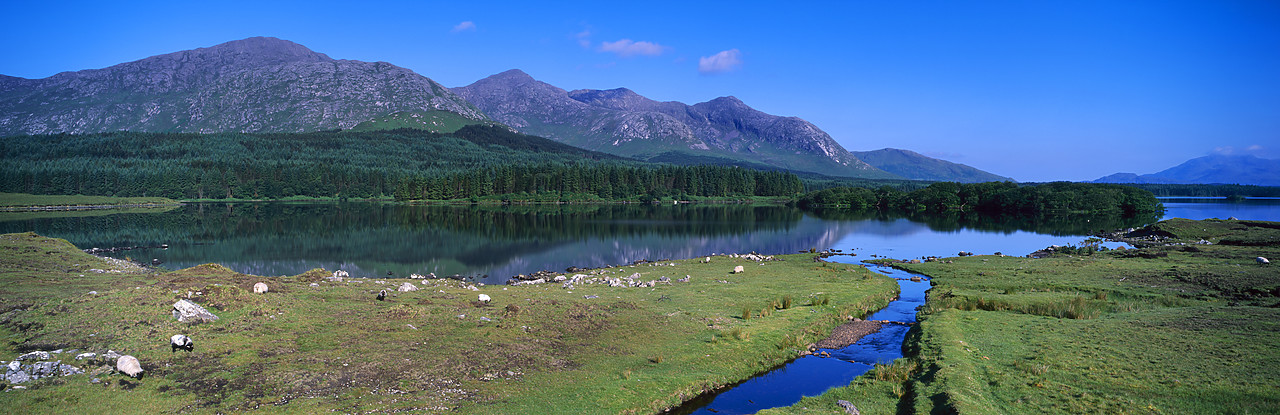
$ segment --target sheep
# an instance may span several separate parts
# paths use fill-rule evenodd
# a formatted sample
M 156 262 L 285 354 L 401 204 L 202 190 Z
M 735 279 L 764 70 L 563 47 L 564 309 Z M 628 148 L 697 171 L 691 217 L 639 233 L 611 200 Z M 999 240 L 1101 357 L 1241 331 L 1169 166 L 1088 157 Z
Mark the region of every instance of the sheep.
M 1270 263 L 1270 262 L 1267 258 L 1263 257 L 1258 257 L 1254 260 L 1260 265 L 1266 265 Z
M 253 292 L 259 294 L 263 293 L 267 293 L 269 290 L 268 286 L 264 283 L 262 282 L 257 282 L 253 287 Z
M 479 293 L 478 298 L 479 301 L 487 304 L 488 303 L 492 300 L 490 296 L 485 294 L 480 294 Z
M 178 334 L 171 337 L 171 353 L 179 349 L 183 349 L 189 352 L 193 351 L 194 347 L 194 341 L 187 336 L 180 334 Z
M 381 290 L 377 296 L 377 300 L 381 301 L 385 301 L 387 295 L 387 291 L 384 289 L 385 290 Z
M 133 378 L 141 378 L 144 371 L 141 367 L 139 360 L 129 354 L 118 358 L 117 361 L 117 370 Z

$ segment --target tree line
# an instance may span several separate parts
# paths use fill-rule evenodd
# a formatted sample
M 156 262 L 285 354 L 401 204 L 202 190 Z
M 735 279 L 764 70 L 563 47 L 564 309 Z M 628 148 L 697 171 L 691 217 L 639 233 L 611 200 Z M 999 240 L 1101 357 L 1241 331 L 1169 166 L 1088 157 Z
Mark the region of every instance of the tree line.
M 807 193 L 797 198 L 797 204 L 804 208 L 836 208 L 840 209 L 938 213 L 955 211 L 1000 214 L 1043 215 L 1048 214 L 1116 214 L 1129 216 L 1163 211 L 1163 205 L 1148 191 L 1128 186 L 1104 184 L 1060 182 L 1026 185 L 1020 185 L 1010 182 L 993 182 L 969 184 L 950 182 L 936 182 L 922 189 L 905 192 L 886 186 L 875 189 L 848 187 L 830 188 Z
M 618 199 L 694 196 L 792 196 L 803 191 L 803 185 L 795 174 L 719 166 L 671 166 L 646 163 L 585 150 L 491 126 L 467 126 L 450 135 L 410 129 L 382 131 L 335 131 L 289 134 L 253 134 L 227 133 L 205 134 L 115 132 L 98 134 L 0 137 L 0 191 L 13 193 L 167 197 L 177 199 L 275 199 L 293 197 L 352 198 L 395 197 L 402 200 L 467 198 L 512 193 L 563 193 Z

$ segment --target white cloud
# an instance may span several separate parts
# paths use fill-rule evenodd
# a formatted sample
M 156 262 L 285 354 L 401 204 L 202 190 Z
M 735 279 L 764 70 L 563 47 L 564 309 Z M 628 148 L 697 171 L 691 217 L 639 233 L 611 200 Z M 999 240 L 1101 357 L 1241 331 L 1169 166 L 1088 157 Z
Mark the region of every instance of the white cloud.
M 698 69 L 700 73 L 709 74 L 729 72 L 737 69 L 742 65 L 741 52 L 737 49 L 729 49 L 708 57 L 700 57 Z
M 591 42 L 590 39 L 591 33 L 589 29 L 586 29 L 581 32 L 575 34 L 575 39 L 576 38 L 580 46 L 584 48 L 589 48 Z
M 662 54 L 667 48 L 658 44 L 644 41 L 636 42 L 629 39 L 623 39 L 613 42 L 603 42 L 601 45 L 601 51 L 615 53 L 623 57 L 628 57 L 637 55 L 652 56 L 657 56 Z
M 476 31 L 476 25 L 471 21 L 463 21 L 452 28 L 451 33 L 457 33 L 465 31 Z

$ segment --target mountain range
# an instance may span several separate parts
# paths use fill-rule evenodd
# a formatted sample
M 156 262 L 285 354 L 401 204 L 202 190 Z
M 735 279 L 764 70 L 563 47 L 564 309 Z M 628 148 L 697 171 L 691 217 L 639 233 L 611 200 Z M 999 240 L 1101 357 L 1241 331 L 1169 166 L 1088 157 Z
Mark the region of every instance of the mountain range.
M 301 132 L 340 129 L 424 128 L 447 133 L 469 124 L 504 124 L 511 129 L 587 149 L 656 162 L 741 165 L 843 177 L 963 181 L 1012 180 L 973 168 L 894 148 L 852 154 L 816 125 L 799 118 L 765 114 L 730 96 L 692 105 L 651 100 L 625 88 L 568 91 L 537 80 L 518 69 L 499 73 L 466 86 L 451 89 L 413 71 L 384 62 L 337 60 L 287 40 L 255 36 L 210 47 L 164 54 L 105 68 L 61 73 L 42 79 L 27 79 L 0 75 L 0 136 L 64 133 L 89 133 L 124 130 L 152 132 Z
M 1210 155 L 1190 160 L 1165 170 L 1153 174 L 1119 173 L 1106 176 L 1093 181 L 1097 183 L 1182 184 L 1248 184 L 1268 186 L 1280 186 L 1280 160 L 1260 158 L 1252 155 Z

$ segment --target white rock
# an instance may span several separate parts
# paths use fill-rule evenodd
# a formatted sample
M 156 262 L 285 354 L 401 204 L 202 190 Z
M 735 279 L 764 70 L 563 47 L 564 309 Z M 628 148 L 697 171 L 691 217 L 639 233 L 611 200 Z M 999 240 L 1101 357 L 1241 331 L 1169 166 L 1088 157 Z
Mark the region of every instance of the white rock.
M 397 288 L 398 291 L 403 292 L 417 291 L 419 287 L 417 287 L 412 284 L 408 282 L 405 282 Z

